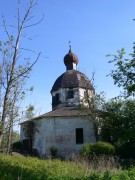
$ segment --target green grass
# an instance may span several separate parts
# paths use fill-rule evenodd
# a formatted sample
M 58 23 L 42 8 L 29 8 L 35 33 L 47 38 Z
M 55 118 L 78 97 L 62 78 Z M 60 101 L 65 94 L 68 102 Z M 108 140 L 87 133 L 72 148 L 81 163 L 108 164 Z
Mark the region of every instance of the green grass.
M 36 158 L 19 156 L 9 156 L 1 154 L 0 155 L 0 180 L 52 180 L 135 180 L 135 168 L 132 168 L 128 170 L 120 170 L 100 172 L 93 171 L 86 169 L 85 165 L 81 163 L 76 163 L 64 161 L 56 160 L 40 160 Z
M 12 179 L 16 180 L 19 176 L 20 177 L 24 180 L 32 180 L 57 179 L 83 179 L 85 173 L 81 165 L 74 165 L 73 163 L 69 162 L 62 161 L 58 160 L 40 160 L 36 158 L 29 157 L 15 156 L 8 156 L 0 154 L 0 179 L 1 179 L 5 180 L 6 178 L 4 179 L 4 176 L 8 176 L 10 177 L 10 180 Z

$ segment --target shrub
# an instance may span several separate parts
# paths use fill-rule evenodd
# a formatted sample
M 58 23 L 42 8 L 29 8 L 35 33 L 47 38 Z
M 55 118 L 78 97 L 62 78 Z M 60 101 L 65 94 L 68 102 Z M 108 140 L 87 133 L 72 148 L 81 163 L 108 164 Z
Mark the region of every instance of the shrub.
M 80 154 L 81 152 L 81 155 L 86 156 L 88 156 L 93 153 L 93 144 L 85 144 L 81 150 Z
M 97 142 L 97 143 L 93 145 L 93 150 L 95 154 L 100 155 L 98 154 L 110 155 L 114 155 L 115 153 L 115 148 L 112 144 L 105 142 Z
M 112 144 L 105 142 L 98 142 L 94 144 L 85 144 L 82 149 L 81 152 L 81 154 L 85 156 L 89 156 L 90 154 L 103 155 L 114 155 L 115 153 L 115 148 Z

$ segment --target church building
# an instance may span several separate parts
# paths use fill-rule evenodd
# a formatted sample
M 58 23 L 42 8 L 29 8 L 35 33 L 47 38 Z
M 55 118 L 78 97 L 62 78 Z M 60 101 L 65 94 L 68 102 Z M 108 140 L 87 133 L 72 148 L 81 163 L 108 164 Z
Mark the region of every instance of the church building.
M 90 81 L 86 75 L 77 70 L 78 58 L 71 50 L 71 46 L 68 53 L 64 58 L 64 63 L 66 67 L 66 72 L 59 76 L 54 83 L 51 90 L 52 102 L 52 111 L 49 112 L 22 123 L 21 124 L 21 139 L 23 150 L 30 152 L 36 151 L 40 157 L 46 157 L 51 155 L 51 148 L 57 148 L 57 154 L 67 158 L 75 154 L 79 153 L 84 144 L 89 143 L 96 143 L 96 138 L 94 130 L 94 124 L 92 120 L 88 118 L 87 114 L 80 111 L 79 106 L 83 103 L 84 106 L 88 106 L 85 100 L 89 94 L 89 97 L 94 95 L 94 89 Z

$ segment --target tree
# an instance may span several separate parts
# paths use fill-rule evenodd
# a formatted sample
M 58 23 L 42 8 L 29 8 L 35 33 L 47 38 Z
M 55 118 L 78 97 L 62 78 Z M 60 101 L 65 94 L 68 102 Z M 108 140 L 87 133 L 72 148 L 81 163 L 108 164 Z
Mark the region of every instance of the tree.
M 102 105 L 104 104 L 105 100 L 104 93 L 102 92 L 99 94 L 95 93 L 94 78 L 95 73 L 93 73 L 91 81 L 87 84 L 86 83 L 85 91 L 85 95 L 82 99 L 82 101 L 79 107 L 80 111 L 87 116 L 90 121 L 93 122 L 94 125 L 93 129 L 94 127 L 94 134 L 96 137 L 97 142 L 99 138 L 100 119 L 101 117 Z
M 26 110 L 25 115 L 25 116 L 27 119 L 31 119 L 34 118 L 34 109 L 35 109 L 33 105 L 31 103 Z
M 80 106 L 80 111 L 87 116 L 90 121 L 93 122 L 94 126 L 93 129 L 94 127 L 94 134 L 96 138 L 96 141 L 100 140 L 99 139 L 99 132 L 101 121 L 102 106 L 104 102 L 104 98 L 102 94 L 103 93 L 99 94 L 94 94 L 91 96 L 88 95 L 85 99 L 85 106 L 84 103 L 84 99 L 83 102 Z
M 130 58 L 129 59 L 125 58 L 125 53 L 126 55 L 124 48 L 123 48 L 119 51 L 117 51 L 117 55 L 106 55 L 110 57 L 110 56 L 113 57 L 113 60 L 110 60 L 109 63 L 116 63 L 113 65 L 117 68 L 114 70 L 113 69 L 109 75 L 114 79 L 114 85 L 115 83 L 118 87 L 122 87 L 124 90 L 124 95 L 125 97 L 130 96 L 135 94 L 135 45 L 133 48 L 133 53 L 129 54 Z
M 9 150 L 11 151 L 8 152 L 8 150 L 9 146 L 8 148 L 9 142 L 9 133 L 7 130 L 4 134 L 2 142 L 2 149 L 9 153 L 12 152 L 12 145 L 17 142 L 19 142 L 20 138 L 20 136 L 18 132 L 16 131 L 12 131 L 11 136 L 13 137 L 11 138 L 12 142 L 10 144 L 11 146 Z
M 27 145 L 29 145 L 23 148 L 25 149 L 26 148 L 29 153 L 32 153 L 33 141 L 34 140 L 36 131 L 39 131 L 37 129 L 34 121 L 28 121 L 28 122 L 24 124 L 24 133 L 26 138 L 27 139 L 23 140 L 23 145 L 25 140 L 25 144 L 27 141 Z
M 29 58 L 22 59 L 21 54 L 22 50 L 26 50 L 27 49 L 21 47 L 20 44 L 21 38 L 22 38 L 24 34 L 23 34 L 25 29 L 33 26 L 39 23 L 39 22 L 32 24 L 26 24 L 32 19 L 31 15 L 33 8 L 36 4 L 35 0 L 29 0 L 29 3 L 24 14 L 25 15 L 21 15 L 20 10 L 20 0 L 18 0 L 17 24 L 17 26 L 13 28 L 17 30 L 15 35 L 10 35 L 10 34 L 7 27 L 8 27 L 3 17 L 3 26 L 7 36 L 8 40 L 4 42 L 0 42 L 0 60 L 1 58 L 0 67 L 0 98 L 1 102 L 0 107 L 0 147 L 2 146 L 2 142 L 4 134 L 8 131 L 9 133 L 9 140 L 8 147 L 9 145 L 8 152 L 11 145 L 11 134 L 13 130 L 13 125 L 17 117 L 19 116 L 20 100 L 23 100 L 26 90 L 24 87 L 26 80 L 29 76 L 30 72 L 32 68 L 38 60 L 40 55 L 40 53 L 39 52 L 33 64 L 32 62 L 31 64 Z
M 131 99 L 125 100 L 121 100 L 115 99 L 117 100 L 110 100 L 109 102 L 105 103 L 103 107 L 101 132 L 101 139 L 104 141 L 109 142 L 117 146 L 119 146 L 126 143 L 135 144 L 135 100 Z

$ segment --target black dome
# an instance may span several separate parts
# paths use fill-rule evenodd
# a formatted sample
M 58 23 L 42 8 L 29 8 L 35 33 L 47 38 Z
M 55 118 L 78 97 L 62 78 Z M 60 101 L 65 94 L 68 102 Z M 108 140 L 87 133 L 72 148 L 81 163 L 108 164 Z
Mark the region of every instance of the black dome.
M 92 89 L 94 90 L 93 86 L 91 84 L 89 79 L 82 73 L 78 71 L 74 70 L 69 70 L 67 71 L 57 78 L 53 86 L 51 91 L 56 91 L 61 88 L 73 88 L 77 87 L 86 88 Z

